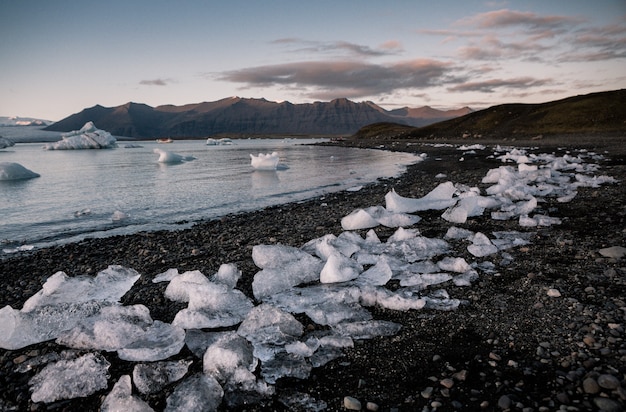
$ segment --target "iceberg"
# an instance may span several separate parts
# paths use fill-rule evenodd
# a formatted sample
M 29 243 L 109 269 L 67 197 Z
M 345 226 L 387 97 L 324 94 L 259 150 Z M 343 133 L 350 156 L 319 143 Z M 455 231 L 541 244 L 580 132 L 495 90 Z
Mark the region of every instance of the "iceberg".
M 89 121 L 79 130 L 62 134 L 62 140 L 44 145 L 44 150 L 63 150 L 86 149 L 107 149 L 117 147 L 117 140 L 108 132 L 103 130 L 97 129 L 93 122 Z
M 251 162 L 251 166 L 256 170 L 277 170 L 279 161 L 279 156 L 277 152 L 274 152 L 270 154 L 266 154 L 260 153 L 256 156 L 250 153 Z
M 9 162 L 0 162 L 0 181 L 6 181 L 19 180 L 30 179 L 40 177 L 40 175 L 26 168 L 19 163 Z
M 3 149 L 14 146 L 15 144 L 13 141 L 7 138 L 0 136 L 0 149 Z
M 154 148 L 152 152 L 159 155 L 158 162 L 161 163 L 172 164 L 185 162 L 195 160 L 195 157 L 191 156 L 186 156 L 175 153 L 158 148 Z

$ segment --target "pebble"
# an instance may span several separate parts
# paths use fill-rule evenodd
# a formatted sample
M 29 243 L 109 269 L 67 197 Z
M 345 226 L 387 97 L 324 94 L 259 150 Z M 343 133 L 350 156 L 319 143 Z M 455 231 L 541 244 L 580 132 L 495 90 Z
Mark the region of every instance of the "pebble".
M 366 410 L 375 412 L 379 410 L 379 405 L 373 402 L 367 402 L 366 405 Z
M 454 382 L 453 379 L 447 378 L 440 380 L 440 384 L 446 388 L 451 388 L 454 386 Z
M 608 374 L 602 374 L 597 378 L 597 382 L 600 387 L 611 390 L 618 388 L 620 385 L 620 383 L 618 379 L 612 375 Z
M 345 396 L 344 399 L 344 407 L 349 410 L 361 410 L 361 402 L 357 399 L 353 397 L 349 396 Z
M 512 402 L 510 398 L 506 395 L 502 395 L 498 400 L 498 407 L 501 409 L 505 410 L 510 408 L 512 404 Z
M 552 289 L 548 289 L 547 294 L 550 297 L 561 297 L 561 293 L 558 289 L 550 288 Z
M 609 398 L 601 397 L 597 397 L 593 399 L 593 402 L 597 408 L 604 412 L 622 412 L 623 409 L 620 403 L 616 401 Z
M 583 389 L 584 392 L 588 394 L 595 394 L 599 392 L 600 388 L 597 382 L 594 378 L 590 377 L 585 379 L 584 379 L 582 383 Z

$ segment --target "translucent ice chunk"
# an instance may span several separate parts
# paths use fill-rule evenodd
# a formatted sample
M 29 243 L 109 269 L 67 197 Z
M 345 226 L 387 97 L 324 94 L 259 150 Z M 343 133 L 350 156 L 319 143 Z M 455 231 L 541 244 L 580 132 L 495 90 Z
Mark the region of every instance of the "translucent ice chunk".
M 46 366 L 29 381 L 32 393 L 31 398 L 33 402 L 43 402 L 48 403 L 63 399 L 70 399 L 89 396 L 99 390 L 107 388 L 109 375 L 108 370 L 110 364 L 100 353 L 89 353 L 78 358 L 71 360 L 62 360 Z
M 117 302 L 133 285 L 139 279 L 140 274 L 134 270 L 117 265 L 112 265 L 98 273 L 96 277 L 86 276 L 69 277 L 63 272 L 57 272 L 46 281 L 42 289 L 25 302 L 22 311 L 29 312 L 40 306 L 69 302 L 73 303 L 91 301 Z
M 122 375 L 109 394 L 105 398 L 100 409 L 101 412 L 116 412 L 120 411 L 145 412 L 150 412 L 154 410 L 145 402 L 137 396 L 132 395 L 132 390 L 131 379 L 129 375 Z
M 215 378 L 200 373 L 191 376 L 187 378 L 179 384 L 171 395 L 167 398 L 165 411 L 170 412 L 205 411 L 215 411 L 221 403 L 224 395 L 224 391 Z
M 185 332 L 182 328 L 156 320 L 144 332 L 136 336 L 132 343 L 117 351 L 119 357 L 124 360 L 131 361 L 156 361 L 166 359 L 179 353 L 184 345 Z
M 491 242 L 487 236 L 480 232 L 477 232 L 474 237 L 472 244 L 467 247 L 467 250 L 473 255 L 477 257 L 483 257 L 488 255 L 493 254 L 498 252 L 498 248 Z
M 401 329 L 401 325 L 393 322 L 381 320 L 369 320 L 371 321 L 350 322 L 342 323 L 334 326 L 333 330 L 343 336 L 348 336 L 354 339 L 369 339 L 380 336 L 391 336 L 397 333 Z
M 363 267 L 355 261 L 344 256 L 338 253 L 335 253 L 328 257 L 327 261 L 320 273 L 320 281 L 323 283 L 332 283 L 349 281 L 358 277 L 363 270 Z
M 231 332 L 221 336 L 219 339 L 208 347 L 203 357 L 203 370 L 206 375 L 211 376 L 227 387 L 240 387 L 246 390 L 253 390 L 256 385 L 256 377 L 253 373 L 257 366 L 258 361 L 253 354 L 253 348 L 250 342 L 235 332 Z
M 178 361 L 165 361 L 149 363 L 142 363 L 136 364 L 133 370 L 133 381 L 140 393 L 145 394 L 158 393 L 167 386 L 172 383 L 182 379 L 187 372 L 192 361 L 180 360 Z
M 425 196 L 417 199 L 403 197 L 397 194 L 394 189 L 385 195 L 386 207 L 388 211 L 396 212 L 413 213 L 417 211 L 432 210 L 443 210 L 455 204 L 457 199 L 452 198 L 456 190 L 452 182 L 446 182 L 440 184 Z

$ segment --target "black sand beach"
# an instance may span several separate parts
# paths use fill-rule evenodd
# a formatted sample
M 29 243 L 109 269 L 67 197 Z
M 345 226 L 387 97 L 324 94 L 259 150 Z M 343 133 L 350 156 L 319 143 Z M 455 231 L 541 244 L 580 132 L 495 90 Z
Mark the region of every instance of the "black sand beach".
M 358 342 L 341 358 L 314 370 L 307 380 L 283 379 L 276 384 L 276 396 L 246 405 L 222 405 L 221 410 L 252 411 L 277 411 L 298 410 L 284 399 L 305 394 L 326 403 L 328 411 L 343 410 L 346 395 L 361 401 L 362 410 L 399 411 L 505 410 L 522 411 L 623 411 L 626 404 L 626 260 L 604 257 L 597 251 L 611 246 L 626 246 L 626 149 L 622 138 L 600 140 L 579 138 L 574 143 L 561 140 L 478 142 L 489 146 L 486 150 L 464 155 L 457 148 L 423 145 L 419 142 L 347 141 L 333 144 L 427 153 L 427 160 L 409 167 L 401 177 L 381 180 L 356 192 L 340 192 L 298 203 L 283 205 L 200 223 L 189 229 L 92 240 L 0 257 L 0 308 L 9 305 L 17 309 L 54 273 L 61 270 L 71 276 L 97 273 L 113 263 L 135 269 L 143 276 L 122 299 L 123 304 L 145 304 L 154 318 L 168 323 L 183 306 L 163 298 L 164 285 L 150 282 L 154 276 L 170 268 L 214 273 L 222 263 L 235 263 L 244 275 L 236 287 L 252 298 L 251 283 L 258 269 L 250 258 L 253 245 L 280 243 L 298 247 L 312 239 L 328 234 L 341 234 L 341 218 L 358 208 L 384 204 L 384 195 L 393 188 L 404 197 L 422 197 L 442 181 L 434 176 L 445 172 L 446 180 L 478 187 L 487 171 L 503 164 L 491 157 L 493 144 L 533 147 L 532 152 L 563 154 L 567 150 L 584 148 L 606 156 L 598 173 L 611 176 L 619 182 L 597 188 L 582 188 L 571 203 L 542 205 L 563 221 L 560 225 L 534 230 L 531 244 L 508 251 L 515 258 L 496 277 L 482 277 L 470 287 L 445 286 L 451 294 L 467 303 L 450 312 L 429 310 L 402 312 L 373 308 L 374 318 L 399 322 L 403 327 L 397 335 Z M 39 369 L 17 373 L 17 366 L 44 353 L 64 350 L 52 341 L 13 351 L 0 350 L 0 410 L 96 410 L 120 375 L 132 373 L 133 363 L 120 360 L 113 353 L 102 352 L 111 365 L 110 388 L 89 397 L 47 404 L 31 402 L 28 381 Z M 416 226 L 424 236 L 442 237 L 451 224 L 440 218 L 441 212 L 425 212 Z M 475 231 L 520 230 L 516 221 L 494 221 L 483 215 L 458 226 Z M 143 398 L 156 410 L 163 410 L 171 387 L 160 393 Z M 202 362 L 185 348 L 177 358 L 195 360 L 190 373 L 202 370 Z M 396 230 L 379 227 L 375 230 L 383 241 Z M 561 297 L 548 296 L 548 289 L 559 289 Z M 303 317 L 298 319 L 311 329 L 318 327 Z

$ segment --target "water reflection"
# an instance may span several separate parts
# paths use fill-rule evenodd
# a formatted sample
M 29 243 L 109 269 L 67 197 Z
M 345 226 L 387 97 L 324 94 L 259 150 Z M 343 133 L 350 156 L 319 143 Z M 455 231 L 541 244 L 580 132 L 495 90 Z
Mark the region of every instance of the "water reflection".
M 278 174 L 275 170 L 256 170 L 251 173 L 252 189 L 268 189 L 277 187 L 280 183 L 280 180 Z

